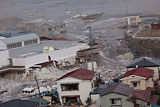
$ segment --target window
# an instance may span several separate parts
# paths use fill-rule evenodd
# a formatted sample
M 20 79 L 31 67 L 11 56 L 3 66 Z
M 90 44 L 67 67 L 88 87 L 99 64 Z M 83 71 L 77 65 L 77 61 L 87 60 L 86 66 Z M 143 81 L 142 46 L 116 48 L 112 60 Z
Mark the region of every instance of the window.
M 26 45 L 30 45 L 33 44 L 38 43 L 38 40 L 36 39 L 32 40 L 30 40 L 24 41 L 24 43 L 25 47 Z
M 48 31 L 52 31 L 52 28 L 48 28 Z
M 22 47 L 22 43 L 20 42 L 16 43 L 10 44 L 7 45 L 7 49 L 17 48 L 18 47 Z
M 140 86 L 140 82 L 132 82 L 133 87 L 135 88 Z
M 77 96 L 73 97 L 75 96 L 71 97 L 69 96 L 63 97 L 62 95 L 62 100 L 64 104 L 70 104 L 68 105 L 72 104 L 76 104 L 80 102 L 80 96 Z
M 120 98 L 116 98 L 114 99 L 110 99 L 111 103 L 111 107 L 122 107 L 122 102 Z
M 62 91 L 66 91 L 79 90 L 79 84 L 77 83 L 75 84 L 61 84 Z

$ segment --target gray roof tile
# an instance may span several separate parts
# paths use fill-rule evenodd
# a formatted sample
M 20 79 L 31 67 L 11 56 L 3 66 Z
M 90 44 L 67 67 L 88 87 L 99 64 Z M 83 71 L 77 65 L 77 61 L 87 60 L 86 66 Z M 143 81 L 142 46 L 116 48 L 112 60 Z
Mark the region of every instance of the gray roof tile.
M 160 62 L 157 60 L 151 59 L 153 58 L 146 57 L 142 57 L 137 59 L 136 59 L 132 62 L 130 62 L 132 63 L 128 65 L 127 68 L 135 68 L 136 66 L 141 67 L 159 67 L 160 66 Z
M 129 85 L 124 84 L 120 83 L 118 84 L 116 84 L 110 85 L 108 88 L 107 87 L 101 95 L 102 96 L 107 95 L 105 94 L 115 93 L 127 96 L 130 95 L 133 89 L 134 88 L 129 87 Z

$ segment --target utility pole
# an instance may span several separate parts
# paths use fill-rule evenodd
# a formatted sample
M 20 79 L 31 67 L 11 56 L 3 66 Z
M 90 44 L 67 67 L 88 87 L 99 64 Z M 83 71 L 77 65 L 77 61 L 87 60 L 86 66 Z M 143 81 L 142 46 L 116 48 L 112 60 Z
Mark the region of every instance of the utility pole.
M 38 90 L 39 96 L 38 97 L 39 107 L 41 107 L 41 95 L 39 87 L 39 85 L 36 75 L 35 78 Z
M 90 41 L 91 53 L 91 57 L 92 67 L 92 71 L 94 71 L 93 58 L 93 46 L 92 48 L 93 43 L 91 31 L 91 26 L 88 26 L 87 29 L 89 29 L 90 33 Z

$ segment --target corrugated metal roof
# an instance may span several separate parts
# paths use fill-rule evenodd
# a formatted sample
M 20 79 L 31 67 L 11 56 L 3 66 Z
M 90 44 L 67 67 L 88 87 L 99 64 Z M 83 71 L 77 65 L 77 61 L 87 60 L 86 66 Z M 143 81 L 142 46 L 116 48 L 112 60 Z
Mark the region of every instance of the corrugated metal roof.
M 82 44 L 83 43 L 79 43 L 75 41 L 61 41 L 50 40 L 46 41 L 41 41 L 41 43 L 39 44 L 37 44 L 25 47 L 15 49 L 9 50 L 9 56 L 12 57 L 10 58 L 15 57 L 29 53 L 36 53 L 34 54 L 42 53 L 44 47 L 47 46 L 53 46 L 53 48 L 58 49 L 68 48 L 74 46 Z
M 129 85 L 120 83 L 118 84 L 113 84 L 109 86 L 109 87 L 105 89 L 103 93 L 102 92 L 101 96 L 107 95 L 105 94 L 115 93 L 127 96 L 130 95 L 133 89 L 134 88 L 129 87 Z
M 0 37 L 1 36 L 8 38 L 11 36 L 3 33 L 0 33 Z
M 36 39 L 40 37 L 38 36 L 34 33 L 31 33 L 29 34 L 18 36 L 13 37 L 9 38 L 0 40 L 2 41 L 6 44 L 10 44 L 19 42 L 29 40 Z
M 141 58 L 136 59 L 132 62 L 130 62 L 132 63 L 128 65 L 127 68 L 135 68 L 136 66 L 141 67 L 159 67 L 160 66 L 160 62 L 157 60 L 152 59 L 152 58 L 147 57 L 143 57 Z

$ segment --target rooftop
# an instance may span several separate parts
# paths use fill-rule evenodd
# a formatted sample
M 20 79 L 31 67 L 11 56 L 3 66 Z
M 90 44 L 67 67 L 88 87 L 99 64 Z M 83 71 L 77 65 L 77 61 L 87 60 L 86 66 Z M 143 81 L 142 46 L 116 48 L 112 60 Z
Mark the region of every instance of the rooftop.
M 152 95 L 150 100 L 150 104 L 153 104 L 151 105 L 156 104 L 157 104 L 159 100 L 160 97 L 157 95 Z
M 92 94 L 102 94 L 104 92 L 105 88 L 97 88 L 93 90 L 94 91 L 90 93 Z
M 160 62 L 151 58 L 147 57 L 143 57 L 136 59 L 127 66 L 127 68 L 136 68 L 136 66 L 141 67 L 159 67 L 160 66 Z
M 144 68 L 140 67 L 141 68 L 136 68 L 125 73 L 121 78 L 122 79 L 129 76 L 133 75 L 142 76 L 140 77 L 148 78 L 153 77 L 154 71 L 151 69 Z
M 41 41 L 41 43 L 39 44 L 37 44 L 25 47 L 15 49 L 9 50 L 9 56 L 12 57 L 16 57 L 24 55 L 30 53 L 35 54 L 42 53 L 44 47 L 47 46 L 53 46 L 53 47 L 55 50 L 72 47 L 73 46 L 80 45 L 83 43 L 79 43 L 75 41 L 59 41 L 53 40 L 50 40 L 46 41 Z
M 132 98 L 131 99 L 133 100 L 138 99 L 142 100 L 146 102 L 150 102 L 151 94 L 151 92 L 147 90 L 134 90 L 132 93 Z
M 29 34 L 18 36 L 13 37 L 5 39 L 1 39 L 1 41 L 2 41 L 6 44 L 10 44 L 19 42 L 24 41 L 31 40 L 39 38 L 40 37 L 35 34 L 35 33 L 31 33 Z
M 12 100 L 11 100 L 0 104 L 0 107 L 34 107 L 38 106 L 38 103 L 36 102 L 24 100 L 16 99 Z
M 78 69 L 68 73 L 57 79 L 57 81 L 67 77 L 71 77 L 76 78 L 82 80 L 92 80 L 94 77 L 95 72 L 93 71 L 81 68 L 79 69 Z
M 34 88 L 24 88 L 23 91 L 30 91 L 34 90 Z
M 27 100 L 30 101 L 38 103 L 39 102 L 39 98 L 37 97 L 33 98 Z M 50 102 L 42 98 L 40 98 L 42 104 L 46 104 L 46 105 L 50 103 Z
M 64 41 L 72 41 L 68 39 L 63 37 L 53 37 L 53 40 L 57 40 Z
M 103 93 L 102 92 L 101 96 L 107 95 L 105 94 L 115 93 L 120 94 L 125 96 L 129 96 L 131 93 L 133 89 L 134 88 L 129 87 L 129 85 L 124 84 L 120 83 L 118 84 L 113 84 L 109 86 L 109 87 L 105 89 Z

